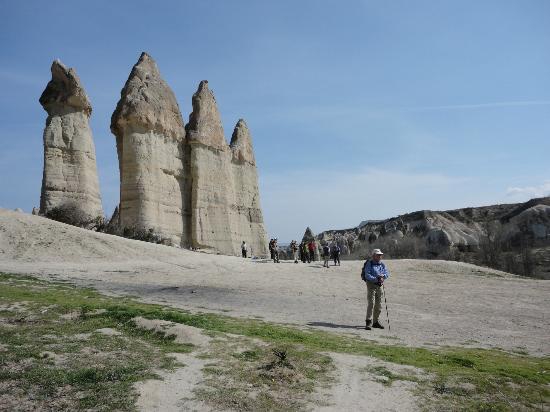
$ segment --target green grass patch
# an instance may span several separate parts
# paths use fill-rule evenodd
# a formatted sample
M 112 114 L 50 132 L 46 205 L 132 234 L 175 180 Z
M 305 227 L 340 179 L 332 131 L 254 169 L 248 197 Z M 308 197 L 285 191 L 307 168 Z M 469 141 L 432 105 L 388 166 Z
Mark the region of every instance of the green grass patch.
M 457 410 L 487 410 L 487 405 L 503 405 L 507 408 L 540 410 L 540 404 L 547 404 L 550 398 L 550 357 L 533 357 L 522 353 L 509 353 L 501 350 L 447 347 L 439 349 L 413 348 L 399 345 L 386 345 L 318 330 L 304 330 L 293 327 L 268 323 L 257 319 L 238 319 L 218 314 L 196 314 L 159 305 L 145 304 L 129 298 L 104 297 L 93 290 L 75 287 L 67 284 L 42 281 L 30 277 L 0 275 L 0 302 L 4 308 L 1 309 L 0 316 L 17 327 L 17 332 L 13 328 L 0 325 L 0 343 L 8 348 L 7 352 L 0 352 L 1 365 L 11 365 L 32 358 L 31 366 L 22 369 L 47 369 L 39 355 L 42 348 L 50 346 L 55 351 L 58 340 L 44 336 L 63 336 L 92 333 L 92 344 L 87 343 L 90 346 L 106 352 L 117 353 L 117 351 L 136 354 L 135 357 L 123 361 L 136 369 L 118 370 L 115 359 L 112 365 L 106 362 L 113 371 L 96 376 L 100 384 L 87 392 L 96 390 L 107 383 L 122 382 L 120 387 L 126 390 L 137 377 L 161 365 L 169 368 L 166 352 L 187 351 L 192 348 L 176 344 L 164 336 L 137 329 L 131 319 L 139 315 L 149 319 L 163 319 L 204 329 L 208 334 L 230 333 L 263 340 L 273 348 L 290 348 L 292 356 L 309 356 L 323 351 L 366 355 L 388 362 L 418 367 L 437 378 L 425 392 L 430 399 L 457 405 Z M 62 380 L 53 372 L 34 372 L 36 375 L 2 375 L 2 381 L 40 382 L 36 387 L 47 386 L 50 392 L 60 385 L 77 386 L 79 391 L 91 384 L 86 380 L 87 372 L 81 372 L 82 375 L 70 375 Z M 227 362 L 234 361 L 240 365 L 256 364 L 272 355 L 260 347 L 247 352 L 234 351 L 228 354 Z M 85 343 L 69 340 L 61 345 L 63 353 L 79 354 Z M 120 330 L 125 338 L 98 336 L 93 331 L 107 327 Z M 80 314 L 78 322 L 59 321 L 61 315 L 76 311 Z M 24 302 L 25 309 L 12 312 L 5 309 L 6 305 Z M 236 403 L 227 407 L 250 405 L 249 400 L 231 397 Z M 270 394 L 266 392 L 258 398 L 267 406 Z M 54 384 L 47 384 L 46 373 L 54 373 Z M 130 347 L 129 341 L 147 342 L 139 347 Z M 128 399 L 133 396 L 129 390 L 123 405 L 132 403 Z M 315 377 L 315 372 L 308 372 L 306 367 L 302 375 Z M 79 398 L 79 405 L 89 404 Z M 125 409 L 118 404 L 115 409 Z M 98 314 L 97 310 L 102 309 L 104 312 Z
M 313 394 L 316 386 L 330 382 L 331 378 L 329 373 L 333 370 L 332 360 L 329 356 L 320 354 L 297 345 L 275 346 L 270 344 L 259 345 L 248 338 L 243 337 L 226 341 L 213 342 L 208 352 L 209 358 L 217 360 L 215 364 L 207 364 L 203 370 L 206 374 L 204 385 L 194 391 L 198 398 L 216 410 L 269 411 L 293 411 L 305 409 L 309 402 L 315 402 Z
M 170 369 L 176 366 L 174 359 L 167 354 L 174 352 L 187 352 L 192 349 L 188 346 L 175 343 L 171 338 L 139 329 L 131 322 L 120 322 L 116 319 L 108 316 L 90 314 L 92 310 L 101 308 L 107 300 L 91 291 L 78 289 L 72 286 L 45 283 L 26 277 L 15 277 L 0 275 L 0 345 L 0 403 L 8 410 L 134 410 L 137 393 L 132 388 L 136 381 L 154 377 L 154 369 Z M 119 332 L 112 335 L 97 332 L 107 328 Z M 78 315 L 65 317 L 73 311 Z

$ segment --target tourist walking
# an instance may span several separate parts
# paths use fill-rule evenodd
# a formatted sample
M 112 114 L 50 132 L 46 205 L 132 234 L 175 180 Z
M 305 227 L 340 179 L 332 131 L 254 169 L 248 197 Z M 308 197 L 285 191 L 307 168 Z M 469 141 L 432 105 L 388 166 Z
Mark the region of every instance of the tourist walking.
M 273 238 L 272 254 L 274 263 L 280 263 L 279 258 L 279 253 L 278 249 L 277 238 L 275 238 L 274 240 Z
M 381 259 L 383 254 L 380 249 L 373 249 L 372 258 L 365 262 L 361 276 L 365 282 L 367 287 L 367 303 L 366 322 L 365 329 L 370 330 L 374 328 L 384 329 L 384 326 L 380 323 L 379 318 L 381 311 L 381 306 L 382 290 L 384 282 L 389 276 L 389 272 Z
M 308 247 L 309 255 L 308 263 L 315 261 L 315 250 L 316 246 L 315 241 L 314 242 L 313 240 L 308 243 Z
M 330 253 L 330 249 L 328 245 L 329 244 L 326 244 L 322 246 L 324 262 L 323 266 L 327 268 L 329 268 Z
M 270 259 L 273 260 L 274 258 L 274 254 L 273 249 L 274 239 L 270 239 L 269 243 Z
M 332 252 L 334 264 L 336 267 L 336 265 L 340 266 L 340 258 L 341 250 L 339 246 L 335 241 L 332 246 Z
M 290 250 L 291 250 L 294 261 L 294 263 L 298 264 L 298 253 L 297 255 L 298 249 L 297 242 L 294 240 L 292 240 L 290 244 Z
M 241 245 L 242 256 L 243 258 L 247 258 L 248 248 L 248 247 L 245 241 L 243 241 Z
M 303 262 L 306 263 L 311 263 L 309 251 L 307 242 L 303 242 L 302 244 L 302 248 Z

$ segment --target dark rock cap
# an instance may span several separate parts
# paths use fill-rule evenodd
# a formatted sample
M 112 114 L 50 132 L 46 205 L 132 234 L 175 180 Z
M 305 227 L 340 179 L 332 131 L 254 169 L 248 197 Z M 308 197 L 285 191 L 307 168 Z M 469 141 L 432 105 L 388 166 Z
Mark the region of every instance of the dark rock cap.
M 51 66 L 52 79 L 48 83 L 45 89 L 39 99 L 40 103 L 49 114 L 53 114 L 51 112 L 64 107 L 72 108 L 83 111 L 90 117 L 92 109 L 89 99 L 74 68 L 68 68 L 58 60 L 54 60 Z

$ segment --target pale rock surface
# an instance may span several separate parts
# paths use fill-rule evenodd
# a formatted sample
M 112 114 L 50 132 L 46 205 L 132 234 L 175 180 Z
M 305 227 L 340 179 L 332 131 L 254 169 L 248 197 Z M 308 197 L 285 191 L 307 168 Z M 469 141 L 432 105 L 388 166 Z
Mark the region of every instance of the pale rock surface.
M 134 228 L 140 230 L 151 230 L 171 240 L 174 245 L 185 246 L 189 245 L 190 197 L 189 181 L 186 173 L 185 134 L 184 123 L 174 93 L 162 78 L 155 62 L 147 53 L 142 53 L 121 92 L 121 97 L 111 118 L 111 130 L 116 137 L 121 182 L 120 193 L 119 221 L 121 228 Z
M 364 221 L 355 228 L 325 231 L 314 237 L 318 240 L 330 242 L 337 241 L 342 249 L 342 255 L 347 258 L 363 259 L 370 255 L 373 248 L 380 248 L 391 257 L 440 258 L 450 258 L 473 262 L 485 263 L 482 258 L 491 247 L 501 253 L 500 265 L 516 273 L 544 278 L 550 278 L 550 197 L 543 197 L 516 204 L 505 204 L 440 211 L 421 210 L 384 220 L 372 220 Z M 533 263 L 530 268 L 529 258 Z
M 190 170 L 192 182 L 191 207 L 192 211 L 191 228 L 191 237 L 193 246 L 200 248 L 212 248 L 223 254 L 238 254 L 240 249 L 240 241 L 232 237 L 232 207 L 235 196 L 232 179 L 232 153 L 225 139 L 221 119 L 213 93 L 209 90 L 207 81 L 201 81 L 197 90 L 192 99 L 193 110 L 186 128 L 188 140 L 190 147 Z
M 230 145 L 232 152 L 232 169 L 235 199 L 233 211 L 233 232 L 235 240 L 245 240 L 249 246 L 251 255 L 262 256 L 267 255 L 267 234 L 263 222 L 263 217 L 260 203 L 257 171 L 250 132 L 245 121 L 240 119 L 234 129 Z
M 43 136 L 44 146 L 44 165 L 40 206 L 40 213 L 45 214 L 54 208 L 62 205 L 73 204 L 78 205 L 83 212 L 92 218 L 103 215 L 97 172 L 95 149 L 89 124 L 89 120 L 92 110 L 88 97 L 74 69 L 65 67 L 60 61 L 56 60 L 52 64 L 51 68 L 52 78 L 41 95 L 39 101 L 48 114 L 46 125 Z

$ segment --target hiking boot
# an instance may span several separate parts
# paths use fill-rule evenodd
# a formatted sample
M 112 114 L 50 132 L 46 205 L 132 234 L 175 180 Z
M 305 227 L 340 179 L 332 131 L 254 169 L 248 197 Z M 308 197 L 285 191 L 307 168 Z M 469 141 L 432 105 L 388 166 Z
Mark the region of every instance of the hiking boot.
M 372 326 L 373 328 L 384 329 L 384 326 L 379 323 L 380 322 L 375 322 Z
M 365 330 L 371 330 L 371 327 L 369 323 L 367 321 L 365 328 Z
M 372 326 L 372 320 L 366 320 L 366 326 Z

